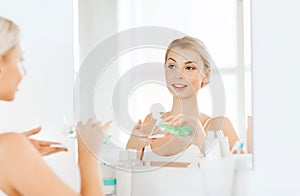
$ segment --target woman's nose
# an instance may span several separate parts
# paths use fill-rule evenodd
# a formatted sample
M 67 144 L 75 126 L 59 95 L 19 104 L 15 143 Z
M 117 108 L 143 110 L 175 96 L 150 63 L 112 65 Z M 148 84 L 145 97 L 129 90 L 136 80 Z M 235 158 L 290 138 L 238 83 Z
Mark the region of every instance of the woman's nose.
M 23 63 L 21 62 L 19 65 L 20 72 L 22 76 L 26 76 L 27 74 L 27 72 L 25 67 Z
M 182 70 L 178 70 L 177 72 L 177 76 L 179 79 L 183 79 L 183 75 Z
M 23 66 L 22 65 L 23 71 L 23 76 L 26 76 L 27 75 L 27 71 L 25 67 Z

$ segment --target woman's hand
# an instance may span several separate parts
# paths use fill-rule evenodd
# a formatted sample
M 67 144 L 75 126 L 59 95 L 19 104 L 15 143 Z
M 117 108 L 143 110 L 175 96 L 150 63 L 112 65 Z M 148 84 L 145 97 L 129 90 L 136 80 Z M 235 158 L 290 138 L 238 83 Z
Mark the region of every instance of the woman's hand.
M 78 123 L 76 129 L 77 133 L 78 147 L 79 158 L 85 155 L 89 155 L 92 153 L 96 155 L 98 155 L 100 149 L 103 142 L 103 138 L 105 137 L 105 134 L 109 128 L 111 124 L 111 121 L 110 121 L 103 125 L 100 121 L 96 122 L 93 122 L 93 119 L 90 118 L 87 122 L 88 123 L 84 124 L 81 122 Z M 87 151 L 90 150 L 90 152 Z
M 141 151 L 145 146 L 150 145 L 153 141 L 157 140 L 154 138 L 148 138 L 147 134 L 146 136 L 144 131 L 146 127 L 144 126 L 143 128 L 142 123 L 142 122 L 140 119 L 133 129 L 132 132 L 131 136 L 127 144 L 126 149 L 135 149 L 139 151 Z
M 29 140 L 32 144 L 39 152 L 42 156 L 44 156 L 52 154 L 63 151 L 67 151 L 68 149 L 64 147 L 53 147 L 50 145 L 62 144 L 58 142 L 55 142 L 45 141 L 28 138 Z M 29 137 L 33 135 L 37 134 L 41 131 L 41 127 L 40 127 L 21 133 L 27 137 Z
M 174 126 L 184 125 L 185 126 L 189 126 L 191 130 L 191 134 L 189 136 L 193 138 L 193 139 L 192 143 L 197 146 L 201 149 L 201 147 L 203 144 L 206 136 L 203 128 L 198 118 L 197 117 L 189 116 L 184 114 L 181 114 L 177 115 L 172 115 L 165 118 L 164 121 L 168 123 L 169 125 Z
M 99 169 L 99 164 L 98 162 L 100 149 L 104 139 L 105 135 L 111 124 L 111 121 L 103 125 L 100 121 L 95 123 L 90 117 L 86 124 L 79 122 L 76 127 L 78 146 L 78 165 L 80 170 L 81 182 L 81 190 L 80 195 L 104 195 L 103 187 L 102 182 L 102 178 Z

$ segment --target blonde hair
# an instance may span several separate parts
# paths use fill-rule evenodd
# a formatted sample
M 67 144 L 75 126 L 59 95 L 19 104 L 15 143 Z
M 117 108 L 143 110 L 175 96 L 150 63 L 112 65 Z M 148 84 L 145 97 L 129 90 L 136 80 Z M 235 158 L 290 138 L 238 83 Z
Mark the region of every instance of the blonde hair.
M 196 38 L 191 37 L 189 36 L 185 36 L 184 38 L 178 39 L 173 40 L 168 47 L 165 56 L 165 61 L 166 63 L 168 54 L 173 48 L 178 47 L 184 49 L 189 49 L 194 51 L 200 55 L 200 56 L 203 60 L 205 64 L 205 67 L 210 68 L 214 63 L 206 47 L 203 42 Z
M 0 57 L 1 57 L 7 54 L 7 52 L 11 49 L 18 43 L 20 38 L 19 39 L 20 33 L 19 28 L 15 23 L 10 20 L 0 16 Z

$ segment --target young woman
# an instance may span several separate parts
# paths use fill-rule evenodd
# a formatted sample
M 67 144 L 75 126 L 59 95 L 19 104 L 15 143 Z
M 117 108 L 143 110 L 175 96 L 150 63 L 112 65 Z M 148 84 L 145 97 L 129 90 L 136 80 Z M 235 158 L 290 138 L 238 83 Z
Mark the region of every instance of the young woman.
M 103 126 L 98 122 L 94 122 L 90 119 L 84 126 L 81 122 L 77 126 L 77 131 L 81 134 L 77 134 L 78 146 L 78 163 L 80 171 L 81 181 L 81 190 L 78 194 L 65 184 L 48 166 L 43 160 L 41 156 L 61 151 L 66 151 L 66 148 L 52 148 L 51 145 L 56 143 L 29 139 L 28 136 L 38 133 L 41 130 L 38 128 L 22 134 L 18 133 L 8 133 L 0 134 L 0 189 L 8 195 L 27 195 L 38 196 L 42 195 L 47 196 L 60 195 L 69 196 L 78 195 L 95 196 L 103 195 L 102 185 L 102 181 L 99 175 L 97 159 L 90 152 L 84 144 L 80 136 L 87 138 L 95 138 L 92 133 L 99 133 L 108 129 L 109 123 Z M 22 64 L 22 52 L 20 46 L 19 33 L 19 29 L 16 24 L 6 18 L 0 17 L 0 100 L 6 101 L 10 101 L 14 100 L 16 91 L 24 73 L 25 75 L 25 70 Z M 102 137 L 98 137 L 99 144 L 102 143 Z
M 200 112 L 198 108 L 198 103 L 197 96 L 200 89 L 206 86 L 209 81 L 210 75 L 210 69 L 213 64 L 211 57 L 204 44 L 198 39 L 186 36 L 180 39 L 176 39 L 169 45 L 165 55 L 165 75 L 168 89 L 173 96 L 173 102 L 172 109 L 164 115 L 165 121 L 174 126 L 181 124 L 189 124 L 194 127 L 192 137 L 185 137 L 168 134 L 163 138 L 159 139 L 147 139 L 156 121 L 149 113 L 143 123 L 139 121 L 132 134 L 127 144 L 127 149 L 135 149 L 142 152 L 147 148 L 150 148 L 153 153 L 162 157 L 175 155 L 183 151 L 187 151 L 192 146 L 196 146 L 201 150 L 207 130 L 222 130 L 229 139 L 230 150 L 239 138 L 229 119 L 223 116 L 213 118 Z M 164 133 L 161 131 L 156 129 L 155 133 Z

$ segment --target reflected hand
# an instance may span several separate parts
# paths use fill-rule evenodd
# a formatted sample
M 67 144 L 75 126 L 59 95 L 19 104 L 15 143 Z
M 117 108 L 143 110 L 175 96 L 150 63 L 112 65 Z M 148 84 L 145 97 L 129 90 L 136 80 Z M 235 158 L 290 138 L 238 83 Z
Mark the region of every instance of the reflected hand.
M 172 115 L 165 118 L 164 121 L 168 123 L 169 125 L 173 126 L 177 126 L 182 125 L 189 126 L 191 130 L 191 132 L 190 136 L 194 137 L 193 138 L 193 142 L 192 143 L 200 148 L 203 144 L 206 136 L 203 128 L 198 118 L 191 116 L 189 116 L 184 114 L 180 114 L 178 115 Z
M 26 136 L 32 144 L 39 152 L 42 156 L 44 156 L 52 154 L 63 151 L 68 151 L 68 149 L 64 147 L 53 147 L 50 145 L 58 144 L 62 144 L 58 142 L 55 142 L 45 141 L 39 140 L 28 138 L 31 136 L 37 134 L 41 131 L 41 127 L 38 127 L 33 129 L 22 133 L 22 134 Z
M 176 115 L 172 115 L 165 118 L 164 121 L 171 125 L 172 126 L 177 126 L 183 124 L 188 125 L 192 125 L 193 127 L 199 123 L 198 121 L 200 121 L 195 117 L 186 115 L 181 113 L 181 114 Z
M 77 125 L 76 129 L 77 133 L 78 147 L 78 151 L 80 155 L 87 154 L 85 153 L 89 150 L 88 149 L 93 153 L 97 155 L 98 155 L 100 149 L 103 142 L 103 137 L 104 139 L 105 134 L 111 125 L 112 121 L 107 122 L 107 123 L 102 126 L 102 123 L 99 121 L 94 123 L 92 118 L 91 118 L 86 122 L 88 123 L 84 124 L 80 121 Z
M 157 139 L 154 138 L 150 139 L 146 134 L 145 136 L 145 130 L 143 129 L 147 127 L 142 127 L 142 122 L 140 119 L 135 126 L 132 131 L 131 137 L 128 143 L 126 148 L 129 149 L 135 149 L 139 151 L 146 146 L 150 145 L 150 144 Z

